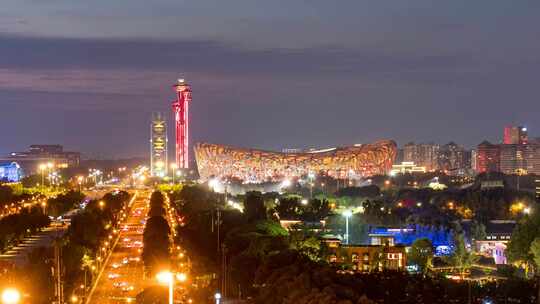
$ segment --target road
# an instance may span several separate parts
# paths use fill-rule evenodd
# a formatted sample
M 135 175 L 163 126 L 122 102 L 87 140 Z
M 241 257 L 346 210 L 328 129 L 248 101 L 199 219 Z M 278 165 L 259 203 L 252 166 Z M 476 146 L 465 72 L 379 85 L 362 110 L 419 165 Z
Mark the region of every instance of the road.
M 102 273 L 99 278 L 96 286 L 89 298 L 88 303 L 103 304 L 130 303 L 135 303 L 135 296 L 147 287 L 146 282 L 143 277 L 143 264 L 140 258 L 140 254 L 142 247 L 144 223 L 148 210 L 148 199 L 151 192 L 139 192 L 132 205 L 130 213 L 125 222 L 120 225 L 120 235 L 118 241 L 106 263 Z

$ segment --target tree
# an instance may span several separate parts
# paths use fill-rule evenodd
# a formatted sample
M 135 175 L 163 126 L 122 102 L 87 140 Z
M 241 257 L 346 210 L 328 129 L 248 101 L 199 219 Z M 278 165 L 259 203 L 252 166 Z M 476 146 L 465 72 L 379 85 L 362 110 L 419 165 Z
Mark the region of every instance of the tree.
M 473 221 L 471 227 L 471 237 L 473 241 L 478 240 L 484 240 L 486 237 L 486 229 L 485 225 L 477 221 Z
M 153 274 L 157 267 L 168 266 L 170 257 L 169 253 L 170 243 L 169 235 L 170 233 L 170 228 L 166 220 L 161 216 L 156 216 L 148 218 L 143 234 L 143 248 L 142 259 L 149 274 Z
M 540 274 L 540 237 L 536 237 L 531 244 L 529 253 L 530 252 L 532 254 L 534 263 L 535 263 L 537 272 L 538 273 Z
M 421 271 L 425 273 L 425 272 L 429 267 L 431 263 L 431 260 L 433 256 L 433 246 L 431 242 L 428 238 L 419 238 L 413 242 L 408 258 L 409 262 L 413 264 L 418 265 Z
M 249 222 L 254 222 L 267 219 L 266 209 L 264 205 L 264 201 L 261 192 L 256 191 L 252 191 L 246 193 L 244 204 L 244 208 L 246 216 Z
M 48 211 L 49 215 L 55 216 L 56 217 L 61 215 L 72 209 L 79 203 L 83 200 L 85 196 L 81 192 L 75 191 L 70 191 L 64 194 L 59 194 L 58 196 L 48 199 L 47 206 Z
M 301 197 L 296 195 L 289 195 L 283 197 L 279 199 L 279 203 L 276 207 L 276 211 L 277 211 L 280 219 L 295 219 L 299 217 L 298 210 L 299 202 Z
M 464 278 L 466 271 L 470 269 L 472 265 L 478 261 L 479 257 L 473 253 L 468 251 L 465 245 L 464 237 L 462 233 L 457 233 L 454 238 L 454 251 L 448 260 L 451 264 L 460 270 L 461 277 Z
M 507 256 L 510 262 L 519 263 L 527 265 L 533 263 L 533 257 L 530 251 L 531 245 L 535 238 L 540 237 L 540 213 L 535 213 L 523 219 L 520 222 L 514 230 L 507 249 Z

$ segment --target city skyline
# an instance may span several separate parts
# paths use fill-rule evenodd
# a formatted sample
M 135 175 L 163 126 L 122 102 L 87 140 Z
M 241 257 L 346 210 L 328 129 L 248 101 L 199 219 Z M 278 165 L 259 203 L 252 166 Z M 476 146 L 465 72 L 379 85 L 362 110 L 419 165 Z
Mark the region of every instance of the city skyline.
M 57 143 L 93 156 L 100 153 L 107 157 L 147 156 L 147 126 L 153 111 L 170 112 L 170 82 L 184 77 L 192 84 L 197 102 L 192 107 L 191 142 L 203 141 L 273 150 L 284 148 L 334 146 L 373 141 L 382 138 L 395 139 L 401 147 L 409 141 L 446 143 L 450 140 L 470 148 L 485 140 L 496 143 L 501 139 L 501 127 L 512 124 L 529 126 L 533 137 L 537 134 L 536 113 L 540 112 L 535 81 L 539 60 L 538 25 L 538 3 L 491 2 L 489 11 L 481 5 L 460 1 L 433 6 L 425 1 L 391 4 L 356 1 L 337 7 L 322 1 L 281 6 L 235 1 L 227 5 L 201 1 L 194 3 L 155 2 L 151 13 L 141 1 L 131 2 L 119 1 L 110 7 L 99 0 L 88 4 L 61 1 L 44 2 L 7 0 L 0 27 L 0 105 L 0 118 L 6 126 L 17 126 L 17 133 L 3 127 L 0 137 L 11 144 L 0 148 L 2 154 L 21 149 L 32 143 Z

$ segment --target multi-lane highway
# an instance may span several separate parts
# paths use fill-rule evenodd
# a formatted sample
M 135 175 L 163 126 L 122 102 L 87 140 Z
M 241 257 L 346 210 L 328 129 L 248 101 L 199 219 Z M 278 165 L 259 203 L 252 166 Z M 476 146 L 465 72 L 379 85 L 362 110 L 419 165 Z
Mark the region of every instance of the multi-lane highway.
M 120 231 L 118 240 L 109 258 L 105 261 L 105 265 L 95 287 L 90 293 L 87 303 L 103 304 L 114 303 L 135 303 L 135 296 L 147 287 L 147 282 L 144 278 L 142 258 L 140 258 L 142 249 L 144 223 L 148 210 L 148 204 L 149 192 L 139 192 L 133 203 L 129 214 L 126 219 L 120 226 Z

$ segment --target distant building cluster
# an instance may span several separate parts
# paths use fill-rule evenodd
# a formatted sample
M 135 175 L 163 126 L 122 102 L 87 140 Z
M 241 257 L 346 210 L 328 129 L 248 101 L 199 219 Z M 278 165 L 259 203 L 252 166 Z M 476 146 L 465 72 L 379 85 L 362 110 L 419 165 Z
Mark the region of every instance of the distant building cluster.
M 472 175 L 476 173 L 493 172 L 501 172 L 507 174 L 535 174 L 540 175 L 540 139 L 529 140 L 527 128 L 522 126 L 507 126 L 504 130 L 502 143 L 491 143 L 487 141 L 481 142 L 475 149 L 469 150 L 453 142 L 443 145 L 432 143 L 408 143 L 398 150 L 397 164 L 393 168 L 393 173 L 407 173 L 441 171 L 451 175 Z
M 339 179 L 364 177 L 379 174 L 385 174 L 390 171 L 396 155 L 396 144 L 392 141 L 379 141 L 372 144 L 366 144 L 320 150 L 310 150 L 306 152 L 295 152 L 289 153 L 275 152 L 253 149 L 246 149 L 206 143 L 200 143 L 195 146 L 195 155 L 200 176 L 204 181 L 213 177 L 226 178 L 236 178 L 249 183 L 258 183 L 268 181 L 278 181 L 288 178 L 295 178 L 313 173 L 317 174 L 321 173 Z
M 62 145 L 31 145 L 27 151 L 19 152 L 12 152 L 6 156 L 0 157 L 0 163 L 10 163 L 14 162 L 18 164 L 24 173 L 24 174 L 29 175 L 39 172 L 39 165 L 45 163 L 51 163 L 56 168 L 78 167 L 80 163 L 80 152 L 74 152 L 64 151 Z
M 398 159 L 402 162 L 401 167 L 394 168 L 395 172 L 406 173 L 440 171 L 444 171 L 451 175 L 465 175 L 471 168 L 471 151 L 465 149 L 464 147 L 452 142 L 445 145 L 440 145 L 433 143 L 421 143 L 417 144 L 412 142 L 405 145 L 401 151 L 401 155 Z
M 480 143 L 475 151 L 475 171 L 479 173 L 490 172 L 501 172 L 507 174 L 535 174 L 540 175 L 540 139 L 529 140 L 528 135 L 527 128 L 522 126 L 509 126 L 504 129 L 503 144 L 493 144 L 487 141 Z

